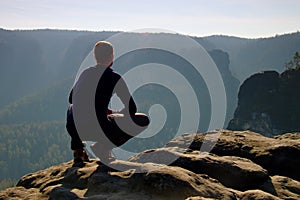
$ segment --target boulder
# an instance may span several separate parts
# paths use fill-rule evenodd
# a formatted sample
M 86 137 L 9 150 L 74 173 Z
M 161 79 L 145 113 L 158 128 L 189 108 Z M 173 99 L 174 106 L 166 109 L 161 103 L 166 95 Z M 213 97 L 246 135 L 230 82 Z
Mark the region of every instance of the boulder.
M 132 157 L 128 161 L 118 160 L 111 162 L 108 167 L 98 160 L 92 159 L 80 166 L 76 165 L 71 161 L 23 176 L 19 181 L 16 187 L 0 191 L 0 200 L 24 199 L 77 200 L 83 199 L 92 200 L 104 200 L 112 199 L 116 200 L 133 199 L 179 200 L 240 199 L 268 199 L 272 200 L 283 199 L 300 199 L 300 186 L 298 169 L 299 163 L 299 138 L 297 133 L 288 134 L 274 138 L 268 138 L 253 132 L 247 131 L 242 132 L 236 131 L 219 130 L 203 134 L 186 134 L 172 140 L 166 147 L 144 151 Z M 187 143 L 191 143 L 190 149 L 183 148 Z M 270 173 L 275 174 L 270 177 Z
M 259 190 L 248 190 L 250 191 L 246 191 L 242 193 L 241 193 L 238 195 L 240 200 L 281 200 L 281 199 L 277 197 L 263 191 Z
M 266 136 L 271 137 L 275 135 L 278 135 L 289 132 L 295 132 L 300 130 L 299 116 L 300 112 L 299 101 L 300 95 L 299 91 L 300 87 L 300 67 L 293 69 L 288 69 L 280 74 L 275 71 L 265 71 L 254 74 L 245 80 L 240 87 L 238 95 L 238 105 L 235 111 L 233 119 L 229 123 L 227 129 L 234 130 L 249 130 L 260 133 Z
M 279 176 L 272 176 L 270 180 L 265 183 L 261 188 L 263 190 L 269 193 L 279 197 L 282 199 L 300 199 L 300 182 L 287 177 Z
M 288 133 L 276 136 L 274 136 L 274 139 L 283 140 L 300 140 L 300 133 L 298 132 L 294 132 L 296 133 Z
M 146 199 L 184 199 L 193 196 L 201 196 L 209 198 L 228 199 L 235 199 L 235 194 L 216 180 L 206 175 L 196 174 L 188 170 L 179 167 L 162 165 L 151 163 L 145 163 L 145 164 L 119 160 L 115 161 L 108 167 L 95 160 L 93 160 L 82 168 L 72 167 L 72 162 L 65 163 L 22 177 L 18 183 L 18 187 L 28 188 L 36 188 L 39 196 L 47 195 L 52 199 L 58 200 L 63 199 Z M 116 168 L 121 170 L 115 170 Z
M 153 150 L 146 151 L 130 158 L 129 160 L 135 162 L 145 163 L 149 162 L 165 164 L 169 164 L 173 166 L 178 166 L 182 168 L 186 169 L 198 174 L 205 174 L 220 181 L 224 185 L 228 187 L 240 190 L 247 190 L 257 188 L 261 186 L 269 177 L 267 171 L 260 166 L 254 163 L 248 159 L 232 156 L 218 156 L 214 154 L 208 153 L 204 153 L 200 154 L 199 151 L 192 151 L 184 153 L 178 152 L 176 148 L 162 148 Z
M 3 200 L 14 200 L 35 199 L 44 200 L 48 199 L 48 196 L 46 195 L 41 194 L 37 188 L 33 188 L 27 189 L 23 187 L 16 187 L 12 188 L 9 188 L 0 192 L 0 199 Z
M 166 147 L 184 147 L 183 141 L 193 140 L 189 148 L 196 151 L 201 149 L 202 144 L 212 143 L 211 153 L 221 156 L 235 156 L 249 159 L 267 170 L 270 175 L 280 175 L 289 177 L 299 181 L 300 179 L 300 173 L 299 169 L 300 163 L 300 140 L 292 139 L 281 139 L 269 138 L 254 132 L 248 131 L 241 131 L 219 130 L 211 133 L 201 134 L 187 134 L 174 139 L 167 144 Z M 294 133 L 292 138 L 299 137 L 300 133 Z M 216 138 L 212 136 L 216 134 Z M 211 138 L 215 138 L 212 141 Z

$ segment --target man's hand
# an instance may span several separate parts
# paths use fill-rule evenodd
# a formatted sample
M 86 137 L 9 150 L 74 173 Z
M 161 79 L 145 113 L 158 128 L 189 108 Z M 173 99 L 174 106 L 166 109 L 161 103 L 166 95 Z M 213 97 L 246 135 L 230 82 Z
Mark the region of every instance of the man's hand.
M 109 115 L 113 113 L 114 112 L 110 109 L 107 110 L 107 115 Z

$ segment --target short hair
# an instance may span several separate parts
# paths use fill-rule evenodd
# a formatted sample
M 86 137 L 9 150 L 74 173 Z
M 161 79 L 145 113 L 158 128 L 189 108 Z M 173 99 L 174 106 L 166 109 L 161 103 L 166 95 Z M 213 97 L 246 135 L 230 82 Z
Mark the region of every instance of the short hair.
M 113 62 L 114 57 L 113 48 L 112 44 L 106 41 L 99 41 L 95 44 L 94 49 L 94 54 L 97 64 L 107 67 L 111 65 Z

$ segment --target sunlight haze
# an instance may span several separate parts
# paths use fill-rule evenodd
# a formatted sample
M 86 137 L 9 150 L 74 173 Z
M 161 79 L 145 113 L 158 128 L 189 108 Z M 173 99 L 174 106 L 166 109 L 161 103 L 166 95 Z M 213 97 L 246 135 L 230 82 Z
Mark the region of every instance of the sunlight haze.
M 280 34 L 295 32 L 300 29 L 300 1 L 296 0 L 248 0 L 244 1 L 236 0 L 215 0 L 211 1 L 207 0 L 188 0 L 184 1 L 164 0 L 141 1 L 135 0 L 128 1 L 114 0 L 109 1 L 97 0 L 82 1 L 76 0 L 56 0 L 50 1 L 26 0 L 0 0 L 0 28 L 9 29 L 42 29 L 46 28 L 55 29 L 87 30 L 92 31 L 129 31 L 144 28 L 158 28 L 171 30 L 180 33 L 194 36 L 225 35 L 253 38 L 274 36 Z

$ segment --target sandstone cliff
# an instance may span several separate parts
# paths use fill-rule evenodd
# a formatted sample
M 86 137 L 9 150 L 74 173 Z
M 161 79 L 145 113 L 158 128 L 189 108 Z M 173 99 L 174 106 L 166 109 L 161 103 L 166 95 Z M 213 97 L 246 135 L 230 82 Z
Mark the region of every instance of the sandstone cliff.
M 7 189 L 0 192 L 0 200 L 17 199 L 50 199 L 59 200 L 86 199 L 91 200 L 126 199 L 179 199 L 198 200 L 211 199 L 300 199 L 300 173 L 298 167 L 300 163 L 300 133 L 290 133 L 272 138 L 268 138 L 256 133 L 248 131 L 236 131 L 221 130 L 200 134 L 186 134 L 172 140 L 163 148 L 148 150 L 134 156 L 127 161 L 117 160 L 106 166 L 97 160 L 92 160 L 81 167 L 74 166 L 72 161 L 51 167 L 47 169 L 23 176 L 19 181 L 16 187 Z M 183 149 L 184 144 L 189 141 L 193 141 L 189 149 Z M 202 148 L 203 145 L 210 148 Z M 209 153 L 204 150 L 211 150 Z M 169 161 L 170 165 L 165 165 Z
M 238 99 L 238 106 L 234 114 L 234 118 L 230 122 L 227 129 L 234 130 L 251 130 L 268 136 L 272 136 L 288 132 L 300 131 L 300 117 L 299 119 L 300 111 L 299 101 L 300 95 L 300 68 L 286 70 L 280 74 L 275 71 L 267 71 L 255 74 L 244 81 L 239 90 Z

